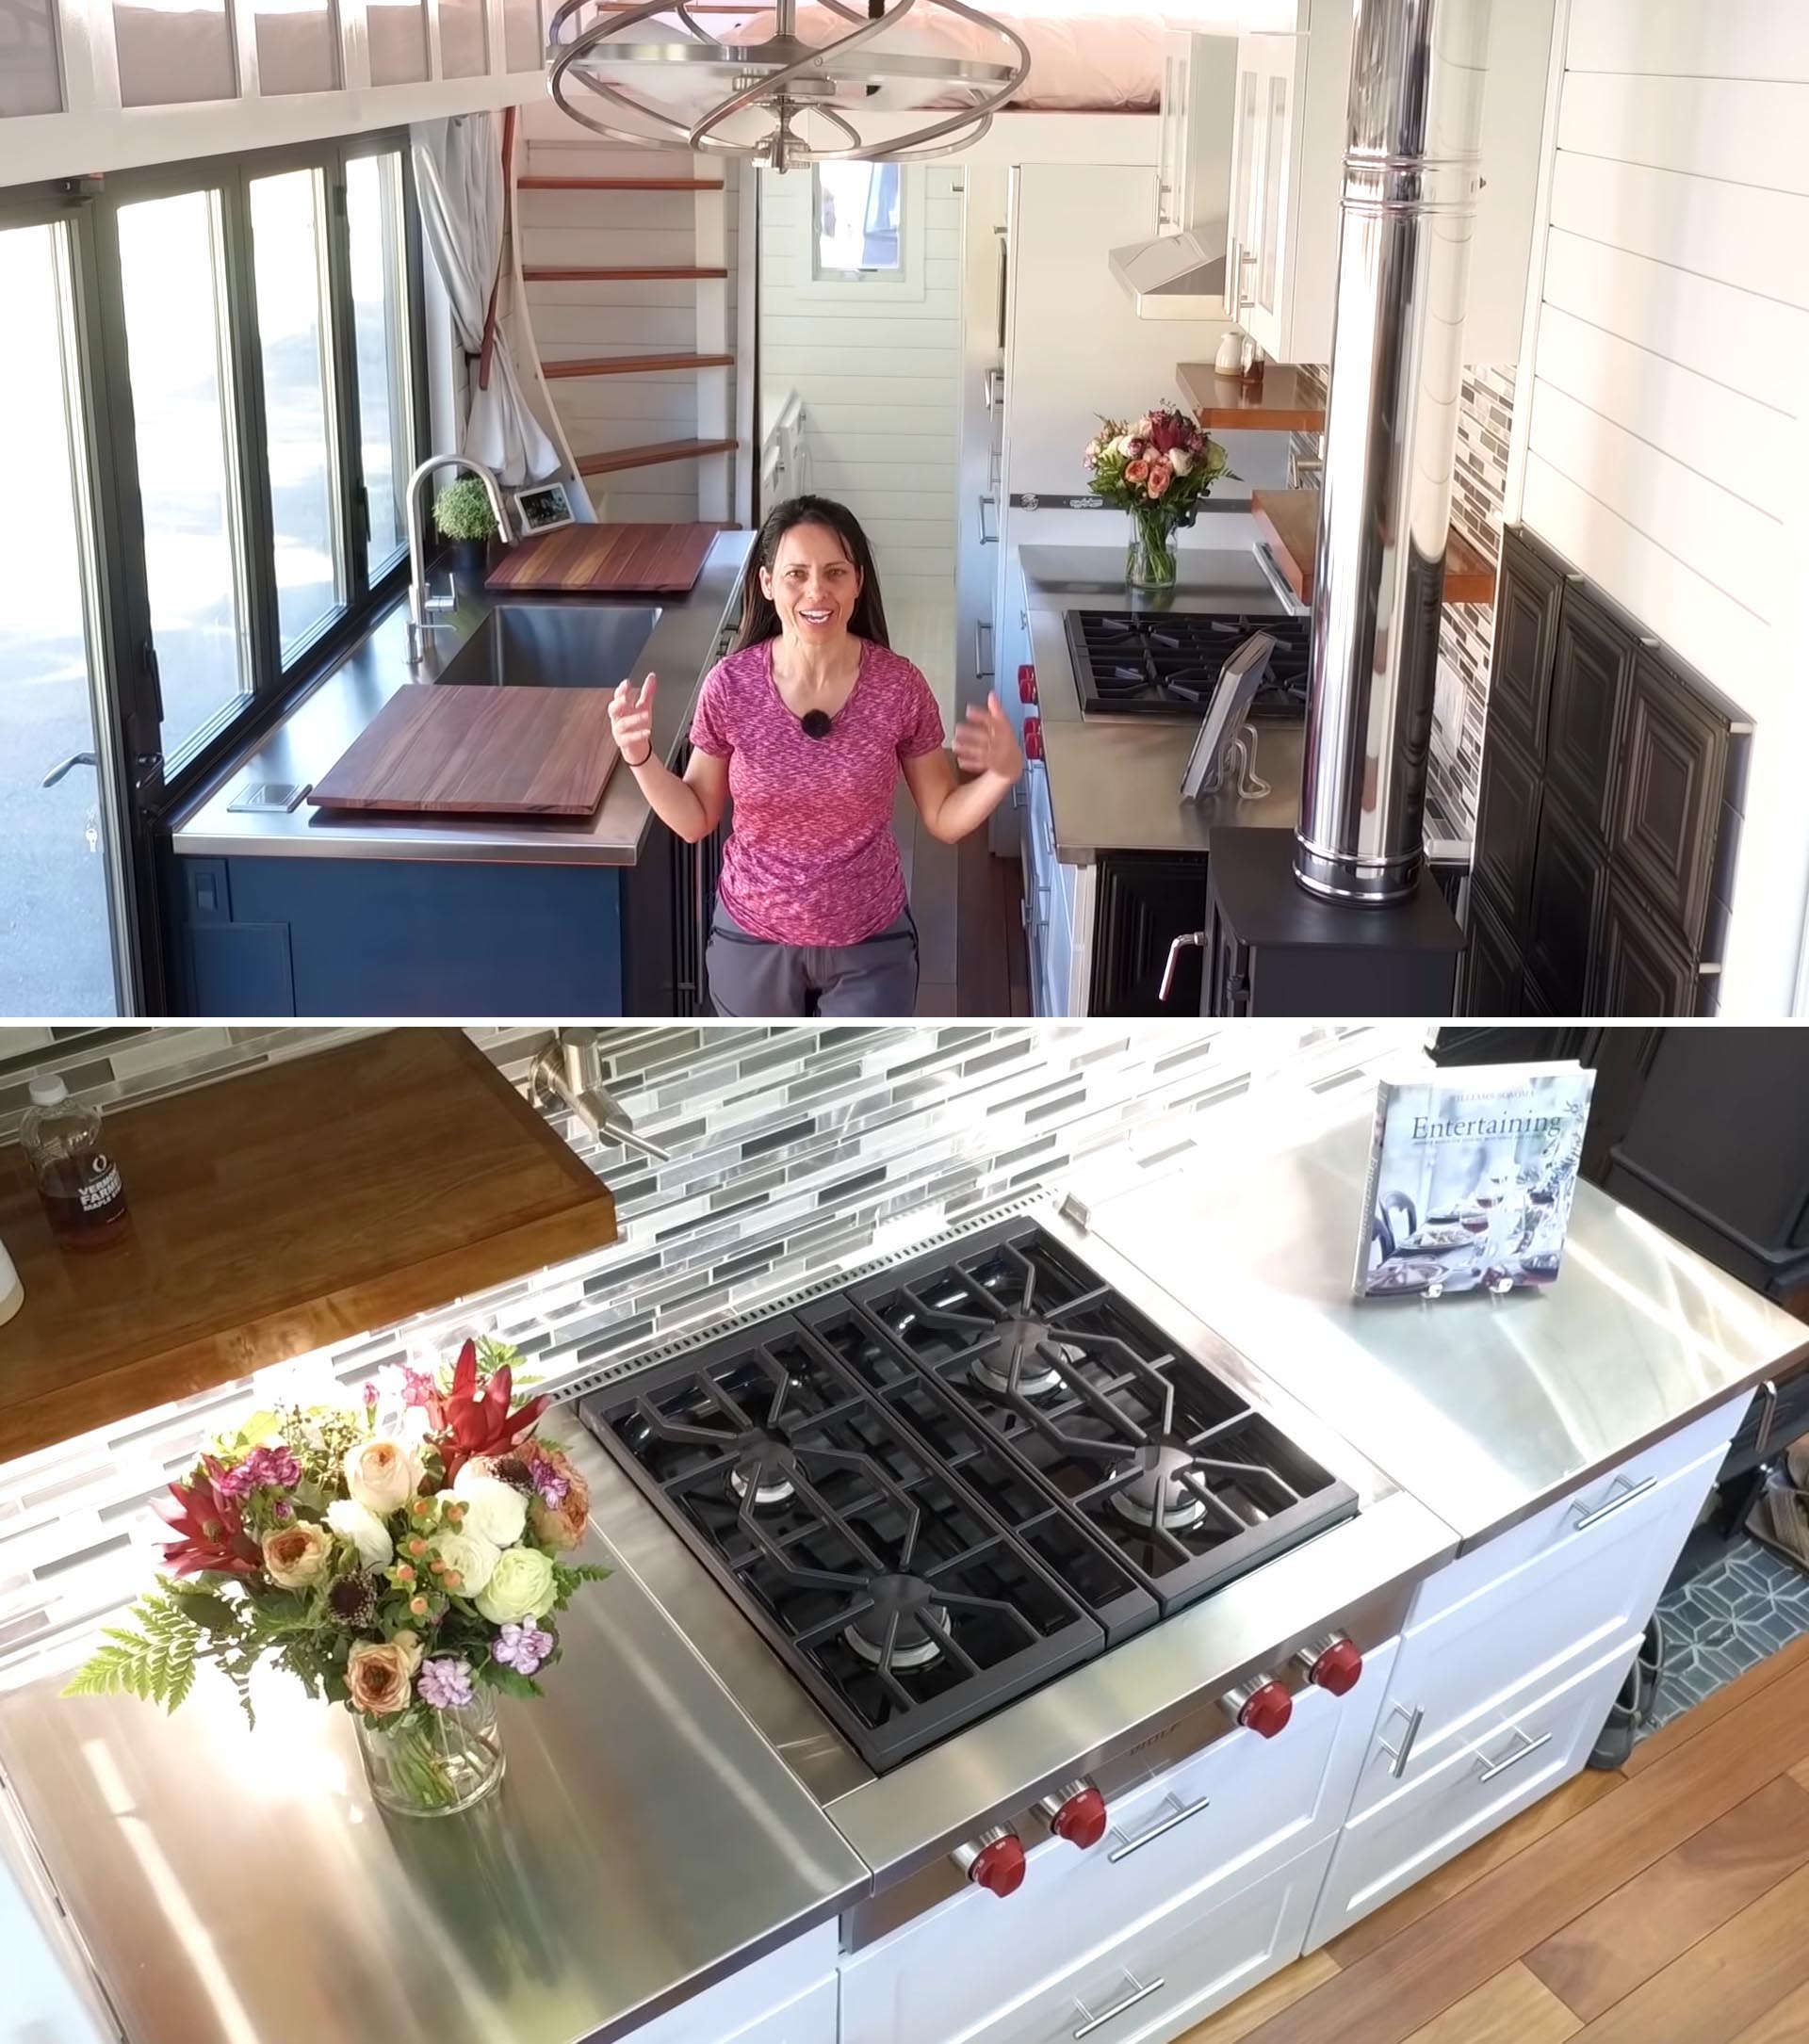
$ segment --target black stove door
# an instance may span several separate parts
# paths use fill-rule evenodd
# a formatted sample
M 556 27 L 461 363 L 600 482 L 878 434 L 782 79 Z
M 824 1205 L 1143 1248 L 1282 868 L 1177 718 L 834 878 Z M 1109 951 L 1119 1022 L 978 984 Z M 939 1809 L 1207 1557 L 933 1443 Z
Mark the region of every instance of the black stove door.
M 1100 860 L 1088 1014 L 1095 1016 L 1133 1017 L 1186 1016 L 1200 1013 L 1200 952 L 1196 949 L 1182 949 L 1168 1000 L 1160 998 L 1163 977 L 1175 938 L 1200 931 L 1206 900 L 1207 862 L 1203 855 L 1105 853 Z

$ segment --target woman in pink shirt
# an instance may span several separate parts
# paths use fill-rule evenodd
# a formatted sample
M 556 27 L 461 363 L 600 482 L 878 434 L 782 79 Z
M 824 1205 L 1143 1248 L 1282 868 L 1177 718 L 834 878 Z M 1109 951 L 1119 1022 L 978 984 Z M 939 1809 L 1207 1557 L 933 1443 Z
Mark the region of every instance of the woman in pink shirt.
M 708 838 L 734 802 L 707 959 L 716 1013 L 735 1016 L 893 1016 L 915 1013 L 919 949 L 890 818 L 901 771 L 928 832 L 953 844 L 986 822 L 1021 774 L 1024 763 L 998 697 L 969 712 L 948 753 L 938 708 L 921 671 L 890 649 L 871 547 L 855 516 L 831 499 L 806 495 L 777 507 L 761 527 L 734 649 L 704 680 L 692 723 L 692 754 L 682 780 L 655 756 L 651 737 L 656 676 L 617 688 L 610 711 L 619 751 L 657 816 L 687 841 Z

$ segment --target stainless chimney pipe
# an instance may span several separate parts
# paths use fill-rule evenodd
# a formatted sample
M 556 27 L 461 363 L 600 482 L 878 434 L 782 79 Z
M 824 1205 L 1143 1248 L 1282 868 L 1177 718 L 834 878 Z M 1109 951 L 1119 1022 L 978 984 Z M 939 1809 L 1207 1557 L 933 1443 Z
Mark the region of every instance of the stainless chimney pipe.
M 1423 816 L 1463 357 L 1463 334 L 1489 43 L 1490 0 L 1356 0 L 1315 589 L 1304 771 L 1293 869 L 1300 885 L 1326 900 L 1384 906 L 1412 897 L 1423 859 Z

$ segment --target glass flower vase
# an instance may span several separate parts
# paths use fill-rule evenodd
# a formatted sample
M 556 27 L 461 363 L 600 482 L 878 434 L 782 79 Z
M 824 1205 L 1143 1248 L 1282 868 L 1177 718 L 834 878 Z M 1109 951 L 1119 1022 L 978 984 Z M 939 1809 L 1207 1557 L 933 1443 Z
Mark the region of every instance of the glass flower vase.
M 505 1775 L 506 1760 L 498 1730 L 494 1695 L 479 1689 L 468 1705 L 440 1711 L 416 1707 L 389 1725 L 355 1719 L 360 1752 L 372 1797 L 382 1808 L 403 1816 L 445 1816 L 466 1810 L 497 1789 Z
M 1133 590 L 1163 590 L 1174 588 L 1177 579 L 1176 527 L 1172 520 L 1156 511 L 1132 511 L 1127 566 L 1127 583 Z

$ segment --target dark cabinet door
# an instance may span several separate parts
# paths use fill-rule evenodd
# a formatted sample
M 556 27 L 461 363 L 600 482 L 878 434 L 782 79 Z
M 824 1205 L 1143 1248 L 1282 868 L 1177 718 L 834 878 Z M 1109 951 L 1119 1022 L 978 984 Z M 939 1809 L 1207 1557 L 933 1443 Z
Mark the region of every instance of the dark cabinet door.
M 1721 806 L 1729 732 L 1728 722 L 1643 648 L 1633 669 L 1628 696 L 1625 761 L 1611 824 L 1610 848 L 1617 870 L 1631 876 L 1685 946 L 1695 949 L 1703 935 Z
M 1482 764 L 1475 842 L 1475 879 L 1510 929 L 1520 928 L 1529 894 L 1540 806 L 1540 776 L 1537 767 L 1506 730 L 1490 730 Z
M 1573 819 L 1605 839 L 1609 830 L 1618 747 L 1637 641 L 1630 628 L 1590 599 L 1580 583 L 1566 584 L 1555 634 L 1545 753 L 1548 784 L 1562 794 Z
M 1182 952 L 1168 1003 L 1160 1000 L 1161 982 L 1174 937 L 1201 931 L 1206 914 L 1207 870 L 1204 858 L 1182 856 L 1158 857 L 1109 854 L 1100 858 L 1088 1014 L 1097 1016 L 1189 1015 L 1201 1012 L 1200 951 L 1196 948 Z
M 1511 527 L 1504 533 L 1496 596 L 1496 628 L 1491 660 L 1488 714 L 1491 729 L 1506 728 L 1534 760 L 1545 753 L 1549 690 L 1556 628 L 1565 582 L 1562 569 L 1535 548 L 1520 531 Z
M 1560 1015 L 1580 1015 L 1588 1012 L 1589 974 L 1598 937 L 1607 869 L 1589 833 L 1580 827 L 1554 793 L 1548 793 L 1541 809 L 1524 929 L 1524 962 L 1542 992 L 1548 1012 Z
M 1516 1016 L 1522 1013 L 1523 963 L 1518 949 L 1482 895 L 1473 890 L 1469 910 L 1462 1012 L 1470 1016 Z
M 1602 921 L 1602 932 L 1589 1013 L 1608 1016 L 1654 1016 L 1688 1015 L 1696 1012 L 1698 977 L 1693 960 L 1658 920 L 1651 908 L 1618 878 L 1608 884 Z

